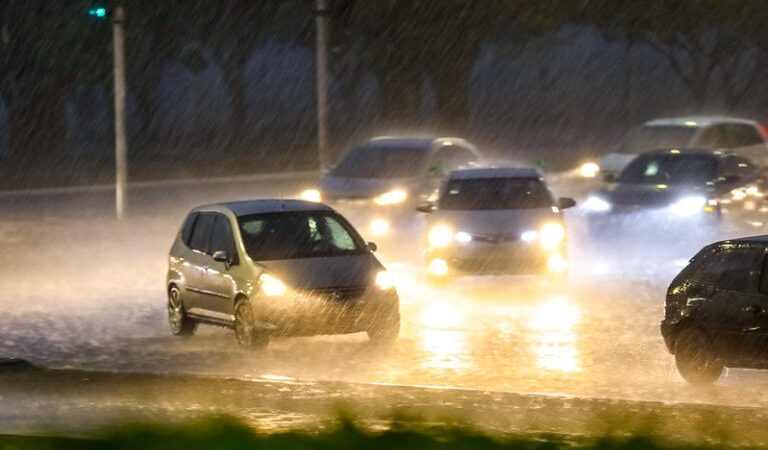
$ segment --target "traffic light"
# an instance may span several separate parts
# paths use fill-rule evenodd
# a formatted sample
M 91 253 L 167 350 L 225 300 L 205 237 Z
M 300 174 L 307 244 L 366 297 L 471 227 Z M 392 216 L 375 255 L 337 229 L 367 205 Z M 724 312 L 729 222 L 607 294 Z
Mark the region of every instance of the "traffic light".
M 98 19 L 102 19 L 106 18 L 107 14 L 107 10 L 105 7 L 101 6 L 95 6 L 88 9 L 88 15 L 94 18 Z

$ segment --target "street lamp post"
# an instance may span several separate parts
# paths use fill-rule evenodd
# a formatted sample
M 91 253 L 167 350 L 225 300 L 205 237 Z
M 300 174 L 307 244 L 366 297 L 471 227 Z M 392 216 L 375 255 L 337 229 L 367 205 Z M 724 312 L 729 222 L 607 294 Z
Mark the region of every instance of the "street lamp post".
M 118 219 L 124 218 L 127 202 L 127 183 L 128 173 L 126 125 L 126 93 L 125 70 L 124 37 L 124 28 L 125 14 L 123 6 L 118 6 L 114 12 L 112 23 L 113 27 L 114 86 L 115 128 L 115 193 L 116 215 Z
M 328 0 L 316 0 L 316 78 L 317 84 L 316 88 L 317 94 L 317 132 L 318 158 L 321 170 L 326 170 L 328 162 L 327 154 L 328 148 L 328 122 L 329 108 L 328 103 L 329 87 L 328 64 L 328 16 L 330 12 L 328 4 Z

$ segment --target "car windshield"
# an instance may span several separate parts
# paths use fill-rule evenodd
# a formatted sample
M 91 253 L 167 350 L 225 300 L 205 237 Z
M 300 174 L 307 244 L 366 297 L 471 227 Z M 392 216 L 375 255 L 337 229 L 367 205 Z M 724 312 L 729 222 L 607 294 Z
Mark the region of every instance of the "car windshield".
M 454 179 L 449 181 L 444 188 L 438 206 L 442 210 L 491 210 L 514 209 L 547 208 L 553 205 L 551 196 L 545 185 L 537 178 L 481 178 L 477 179 Z
M 628 153 L 634 153 L 659 149 L 679 147 L 688 147 L 696 130 L 696 127 L 672 125 L 667 126 L 649 125 L 641 127 L 628 135 L 622 145 L 621 150 Z
M 713 180 L 716 174 L 716 161 L 714 157 L 706 155 L 655 154 L 653 155 L 642 155 L 633 160 L 624 170 L 620 178 L 620 182 L 625 183 L 656 184 L 698 184 Z
M 271 213 L 243 216 L 238 218 L 239 226 L 246 251 L 252 259 L 259 261 L 319 257 L 338 256 L 365 253 L 365 245 L 360 237 L 347 221 L 335 213 L 328 211 L 308 211 L 304 212 Z
M 357 147 L 350 151 L 336 168 L 332 171 L 332 175 L 349 178 L 409 178 L 416 177 L 426 172 L 429 154 L 429 146 L 421 145 L 405 145 L 398 146 L 390 144 L 384 145 L 374 143 Z

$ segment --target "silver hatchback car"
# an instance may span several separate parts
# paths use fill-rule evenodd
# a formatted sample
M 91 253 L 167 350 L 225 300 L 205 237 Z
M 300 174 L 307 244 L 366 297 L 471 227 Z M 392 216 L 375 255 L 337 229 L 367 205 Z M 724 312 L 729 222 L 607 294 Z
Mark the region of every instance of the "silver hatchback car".
M 400 326 L 399 299 L 392 278 L 373 254 L 376 244 L 365 242 L 347 220 L 326 205 L 296 200 L 254 200 L 202 206 L 190 211 L 170 250 L 167 281 L 169 325 L 174 335 L 193 335 L 200 322 L 233 328 L 238 342 L 245 347 L 265 347 L 271 336 L 297 336 L 366 332 L 374 343 L 387 343 L 396 340 Z

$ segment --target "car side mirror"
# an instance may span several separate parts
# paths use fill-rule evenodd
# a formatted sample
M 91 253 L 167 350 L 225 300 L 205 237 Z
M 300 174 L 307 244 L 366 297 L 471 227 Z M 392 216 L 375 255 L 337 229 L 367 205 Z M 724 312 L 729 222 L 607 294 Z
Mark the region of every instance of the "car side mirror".
M 433 202 L 429 201 L 422 201 L 417 204 L 416 210 L 420 212 L 427 213 L 431 213 L 436 209 L 436 205 Z
M 607 173 L 603 175 L 603 181 L 606 183 L 617 183 L 619 179 L 619 175 L 614 173 Z
M 227 252 L 222 250 L 218 250 L 220 251 L 215 251 L 212 256 L 213 260 L 219 262 L 227 262 L 227 264 L 230 260 L 229 256 Z
M 576 201 L 574 199 L 566 197 L 563 197 L 559 198 L 557 203 L 557 207 L 562 210 L 574 207 L 576 205 Z
M 367 246 L 370 251 L 375 253 L 378 249 L 378 247 L 376 243 L 374 242 L 369 242 L 368 241 Z

